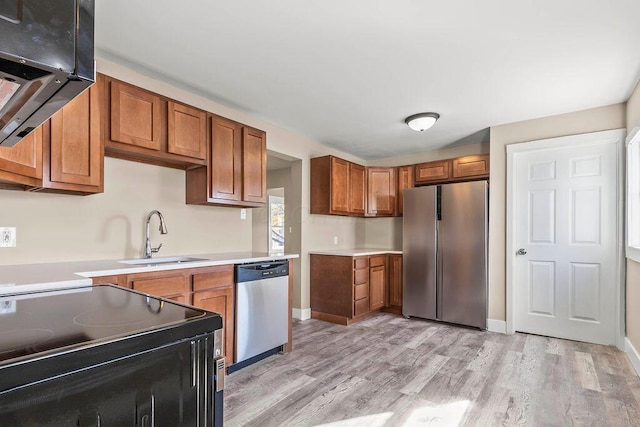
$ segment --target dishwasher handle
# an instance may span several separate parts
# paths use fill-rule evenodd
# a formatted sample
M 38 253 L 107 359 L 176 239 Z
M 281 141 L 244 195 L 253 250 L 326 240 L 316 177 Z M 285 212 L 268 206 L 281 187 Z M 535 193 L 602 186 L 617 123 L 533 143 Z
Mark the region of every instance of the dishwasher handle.
M 286 276 L 289 274 L 289 264 L 287 260 L 280 261 L 256 263 L 252 263 L 236 265 L 236 283 L 241 283 L 272 278 Z

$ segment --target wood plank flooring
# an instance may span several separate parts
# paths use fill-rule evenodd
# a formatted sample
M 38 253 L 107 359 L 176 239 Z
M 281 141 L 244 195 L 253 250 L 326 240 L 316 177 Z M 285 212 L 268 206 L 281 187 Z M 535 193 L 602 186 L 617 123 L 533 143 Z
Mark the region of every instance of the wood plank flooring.
M 446 426 L 640 426 L 640 382 L 625 354 L 615 348 L 525 334 L 503 335 L 382 313 L 347 327 L 317 320 L 295 321 L 293 327 L 293 353 L 271 357 L 227 376 L 225 393 L 225 426 L 314 426 L 327 424 L 334 426 L 412 426 L 423 425 Z

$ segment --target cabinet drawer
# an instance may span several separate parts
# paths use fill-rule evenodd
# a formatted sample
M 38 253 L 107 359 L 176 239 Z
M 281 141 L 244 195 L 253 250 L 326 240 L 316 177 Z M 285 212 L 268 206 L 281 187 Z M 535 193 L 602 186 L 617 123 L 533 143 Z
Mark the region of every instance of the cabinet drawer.
M 233 265 L 224 265 L 211 272 L 198 274 L 193 274 L 193 290 L 196 291 L 231 286 L 234 284 Z
M 371 256 L 369 262 L 370 267 L 384 266 L 385 264 L 385 256 L 381 255 L 382 256 Z
M 369 296 L 369 285 L 366 283 L 358 285 L 354 285 L 354 300 L 360 300 Z
M 365 269 L 361 269 L 357 270 L 354 271 L 354 285 L 358 285 L 360 284 L 367 283 L 368 281 L 368 270 L 366 267 Z
M 156 278 L 136 280 L 132 280 L 132 288 L 137 291 L 158 296 L 173 296 L 179 294 L 188 293 L 190 290 L 185 276 L 182 275 L 178 276 L 173 276 L 161 278 Z
M 362 299 L 354 302 L 354 316 L 358 316 L 369 312 L 369 297 Z
M 354 269 L 359 269 L 366 268 L 369 266 L 368 263 L 368 258 L 366 257 L 360 257 L 358 258 L 354 258 Z

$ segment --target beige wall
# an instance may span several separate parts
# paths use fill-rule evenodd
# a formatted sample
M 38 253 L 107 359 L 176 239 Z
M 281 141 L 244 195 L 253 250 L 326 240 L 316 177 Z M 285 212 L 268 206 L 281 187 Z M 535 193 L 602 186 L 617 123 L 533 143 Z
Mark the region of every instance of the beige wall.
M 640 350 L 640 310 L 638 309 L 640 306 L 640 264 L 631 260 L 627 260 L 626 285 L 626 334 L 636 350 Z M 627 132 L 631 133 L 632 129 L 640 126 L 640 82 L 636 87 L 631 96 L 627 102 L 626 118 L 627 128 Z
M 408 165 L 444 159 L 470 155 L 490 153 L 490 143 L 488 142 L 475 143 L 434 150 L 426 151 L 419 153 L 395 157 L 372 160 L 366 163 L 367 166 L 397 166 Z
M 0 265 L 79 260 L 136 258 L 142 256 L 146 215 L 155 208 L 163 212 L 169 234 L 159 235 L 157 218 L 152 219 L 151 235 L 153 245 L 164 243 L 158 256 L 193 254 L 211 252 L 251 250 L 251 213 L 242 221 L 238 209 L 185 205 L 185 171 L 148 165 L 111 158 L 105 158 L 105 193 L 96 195 L 78 196 L 34 193 L 0 190 L 0 225 L 17 227 L 17 247 L 0 249 Z
M 625 103 L 532 120 L 491 127 L 490 157 L 491 155 L 490 172 L 491 182 L 490 186 L 489 257 L 489 319 L 506 320 L 506 314 L 505 296 L 506 290 L 506 145 L 516 143 L 584 133 L 616 129 L 625 127 Z

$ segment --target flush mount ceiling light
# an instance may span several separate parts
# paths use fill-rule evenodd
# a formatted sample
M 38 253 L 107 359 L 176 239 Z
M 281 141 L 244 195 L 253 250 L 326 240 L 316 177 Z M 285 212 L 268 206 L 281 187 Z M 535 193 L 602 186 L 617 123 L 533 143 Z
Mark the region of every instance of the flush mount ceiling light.
M 410 116 L 405 119 L 405 123 L 412 129 L 416 131 L 423 131 L 428 129 L 433 126 L 440 116 L 438 113 L 429 112 L 425 113 L 421 113 Z

